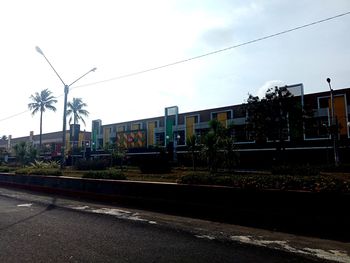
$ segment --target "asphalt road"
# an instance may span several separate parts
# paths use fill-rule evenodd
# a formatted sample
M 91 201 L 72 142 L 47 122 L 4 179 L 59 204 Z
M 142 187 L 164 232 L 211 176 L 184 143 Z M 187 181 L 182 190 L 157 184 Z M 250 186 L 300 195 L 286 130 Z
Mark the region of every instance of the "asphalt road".
M 65 208 L 56 205 L 58 201 L 57 197 L 40 196 L 39 194 L 34 198 L 27 199 L 26 195 L 19 191 L 12 191 L 11 195 L 4 195 L 0 193 L 0 262 L 221 262 L 317 262 L 310 259 L 272 249 L 210 239 L 173 227 L 167 227 L 149 219 L 145 219 L 138 213 L 128 211 L 124 209 L 99 207 L 86 211 L 94 205 L 87 202 L 78 204 L 73 200 L 65 200 Z

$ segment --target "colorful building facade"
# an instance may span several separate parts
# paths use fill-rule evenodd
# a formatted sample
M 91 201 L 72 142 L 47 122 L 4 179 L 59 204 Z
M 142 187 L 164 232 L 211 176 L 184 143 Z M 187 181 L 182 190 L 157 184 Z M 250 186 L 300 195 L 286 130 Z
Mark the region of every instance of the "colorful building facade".
M 269 135 L 257 142 L 248 126 L 248 113 L 245 104 L 227 106 L 183 113 L 179 113 L 179 108 L 175 106 L 165 108 L 164 115 L 145 119 L 103 125 L 101 120 L 93 120 L 91 132 L 81 131 L 79 125 L 70 127 L 66 139 L 66 155 L 74 154 L 73 149 L 83 149 L 97 155 L 112 144 L 126 149 L 129 155 L 153 152 L 155 148 L 166 148 L 170 145 L 180 152 L 187 152 L 186 139 L 195 134 L 199 145 L 209 130 L 209 121 L 215 119 L 225 126 L 233 126 L 232 135 L 234 139 L 236 149 L 242 159 L 248 164 L 251 160 L 263 162 L 274 157 L 272 153 L 276 148 L 276 139 Z M 330 91 L 304 94 L 303 84 L 287 85 L 288 90 L 294 95 L 294 99 L 305 111 L 312 112 L 312 115 L 304 119 L 302 125 L 295 127 L 289 123 L 285 130 L 284 145 L 290 157 L 308 160 L 312 156 L 316 159 L 328 161 L 332 160 L 332 150 L 334 146 L 332 139 L 332 111 L 334 107 L 334 114 L 338 128 L 336 140 L 343 159 L 350 158 L 350 88 L 334 90 L 332 102 Z M 62 132 L 42 134 L 42 142 L 47 156 L 52 158 L 61 156 Z M 12 146 L 21 141 L 31 142 L 34 146 L 39 144 L 39 135 L 35 135 L 31 132 L 29 136 L 18 138 L 9 137 L 7 141 L 0 141 L 0 148 L 11 152 Z
M 248 128 L 248 117 L 245 103 L 229 106 L 183 113 L 179 113 L 179 109 L 175 106 L 166 108 L 164 116 L 112 124 L 103 125 L 101 120 L 93 121 L 92 144 L 96 146 L 95 149 L 103 148 L 106 144 L 116 144 L 128 149 L 130 153 L 141 152 L 147 152 L 150 148 L 159 147 L 165 147 L 170 143 L 175 146 L 180 150 L 186 150 L 186 138 L 195 135 L 199 141 L 205 136 L 209 129 L 209 120 L 216 119 L 225 126 L 233 125 L 233 136 L 238 151 L 244 155 L 244 152 L 263 151 L 268 151 L 276 148 L 276 139 L 266 138 L 261 142 L 257 143 Z M 286 128 L 286 136 L 285 141 L 286 149 L 290 150 L 305 149 L 303 150 L 311 149 L 326 150 L 332 148 L 330 128 L 332 123 L 332 106 L 330 92 L 328 91 L 309 94 L 304 94 L 304 89 L 302 84 L 286 86 L 294 96 L 296 103 L 300 103 L 301 107 L 310 112 L 312 112 L 312 116 L 306 119 L 296 132 L 289 124 Z M 348 147 L 350 139 L 349 125 L 350 121 L 349 115 L 350 111 L 349 98 L 350 100 L 350 88 L 333 90 L 334 98 L 334 113 L 337 120 L 339 130 L 337 135 L 340 147 Z

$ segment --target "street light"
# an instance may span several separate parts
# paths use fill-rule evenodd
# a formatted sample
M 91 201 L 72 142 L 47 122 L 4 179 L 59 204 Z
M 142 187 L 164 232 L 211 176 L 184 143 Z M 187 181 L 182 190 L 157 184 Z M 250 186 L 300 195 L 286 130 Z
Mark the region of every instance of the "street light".
M 337 145 L 337 132 L 338 134 L 335 115 L 335 110 L 334 99 L 333 90 L 331 86 L 331 80 L 332 79 L 328 78 L 326 80 L 328 83 L 330 90 L 331 109 L 331 128 L 332 126 L 331 133 L 331 137 L 333 141 L 334 160 L 335 167 L 336 165 L 337 167 L 339 163 L 339 159 Z
M 69 90 L 69 87 L 91 72 L 94 72 L 97 68 L 95 67 L 90 70 L 81 76 L 71 83 L 72 84 L 67 85 L 60 76 L 47 58 L 43 52 L 40 48 L 41 47 L 36 46 L 35 48 L 37 52 L 43 56 L 53 70 L 64 86 L 64 103 L 63 122 L 62 138 L 61 157 L 61 169 L 63 169 L 65 165 L 65 156 L 66 136 L 66 120 L 67 102 L 67 98 Z

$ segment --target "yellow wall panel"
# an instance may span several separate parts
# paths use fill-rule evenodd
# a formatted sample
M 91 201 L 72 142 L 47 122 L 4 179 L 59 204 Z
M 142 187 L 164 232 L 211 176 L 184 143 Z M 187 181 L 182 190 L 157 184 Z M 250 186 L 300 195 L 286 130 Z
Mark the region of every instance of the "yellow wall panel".
M 221 112 L 223 113 L 218 113 L 217 115 L 217 119 L 225 128 L 227 125 L 227 112 Z
M 338 97 L 334 97 L 334 101 L 335 115 L 337 118 L 340 130 L 339 130 L 341 135 L 347 135 L 347 126 L 346 109 L 344 96 L 336 96 Z
M 140 130 L 140 124 L 138 123 L 136 124 L 132 124 L 132 130 Z
M 193 116 L 188 116 L 190 117 L 186 117 L 186 138 L 187 138 L 191 137 L 194 133 L 195 127 L 194 128 L 195 122 L 195 117 Z
M 103 132 L 103 141 L 105 146 L 108 141 L 109 143 L 110 135 L 110 128 L 108 127 L 104 127 Z
M 148 146 L 153 145 L 154 145 L 154 136 L 155 122 L 150 122 L 148 123 L 147 132 L 147 142 Z

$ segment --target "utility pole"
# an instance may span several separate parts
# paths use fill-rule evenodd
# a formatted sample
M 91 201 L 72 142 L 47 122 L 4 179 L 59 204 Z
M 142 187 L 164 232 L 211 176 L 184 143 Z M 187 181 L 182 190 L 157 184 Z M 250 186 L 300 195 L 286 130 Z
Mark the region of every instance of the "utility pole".
M 331 138 L 333 142 L 334 161 L 334 165 L 337 166 L 339 165 L 339 155 L 337 146 L 338 132 L 338 127 L 336 118 L 335 114 L 335 110 L 334 97 L 333 90 L 331 86 L 331 79 L 329 78 L 325 79 L 327 80 L 330 90 L 331 109 Z

